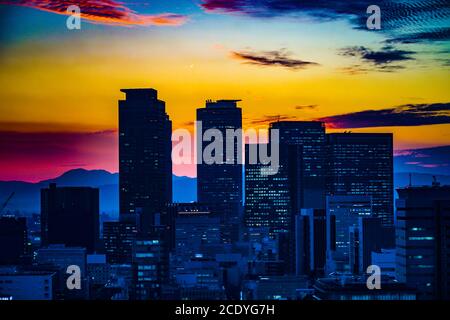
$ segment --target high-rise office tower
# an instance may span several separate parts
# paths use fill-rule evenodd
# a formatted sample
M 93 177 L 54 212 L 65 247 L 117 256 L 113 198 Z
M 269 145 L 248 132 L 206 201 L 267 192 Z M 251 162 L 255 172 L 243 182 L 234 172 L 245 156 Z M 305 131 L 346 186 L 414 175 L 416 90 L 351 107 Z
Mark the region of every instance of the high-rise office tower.
M 0 218 L 0 264 L 19 264 L 21 259 L 27 252 L 28 244 L 27 227 L 26 222 L 26 218 L 22 218 L 10 217 L 5 216 Z
M 242 144 L 242 110 L 236 106 L 239 100 L 223 100 L 213 101 L 207 100 L 205 108 L 197 108 L 197 142 L 197 167 L 197 200 L 201 203 L 210 205 L 213 211 L 220 215 L 222 220 L 223 240 L 228 243 L 237 240 L 239 236 L 239 227 L 242 222 Z M 207 152 L 211 143 L 219 147 L 210 152 Z M 202 155 L 218 160 L 212 163 Z M 216 140 L 215 134 L 222 136 L 222 141 Z
M 132 260 L 132 246 L 137 234 L 137 224 L 130 221 L 109 221 L 103 223 L 103 237 L 106 256 L 108 263 L 115 264 L 131 264 Z
M 148 300 L 161 299 L 163 285 L 167 284 L 169 277 L 169 252 L 163 235 L 164 230 L 160 228 L 161 233 L 153 230 L 152 235 L 139 236 L 133 243 L 132 258 L 133 286 L 132 298 L 136 300 Z
M 270 123 L 270 130 L 279 129 L 280 157 L 280 167 L 278 177 L 288 176 L 290 180 L 292 200 L 292 207 L 295 214 L 299 214 L 301 208 L 312 208 L 323 209 L 325 206 L 326 184 L 326 143 L 325 126 L 323 122 L 313 121 L 282 121 Z M 296 146 L 298 148 L 283 148 L 284 145 Z M 287 161 L 291 161 L 290 168 L 286 169 Z
M 329 162 L 329 176 L 328 185 L 330 194 L 335 195 L 364 195 L 371 196 L 372 200 L 372 209 L 374 215 L 381 218 L 384 226 L 393 226 L 393 136 L 389 133 L 337 133 L 335 134 L 328 134 Z
M 260 163 L 255 163 L 251 164 L 249 160 L 249 151 L 251 147 L 259 148 L 259 144 L 253 145 L 245 144 L 245 197 L 244 220 L 245 226 L 248 228 L 268 228 L 270 224 L 270 204 L 268 200 L 269 186 L 269 176 L 262 174 L 261 170 L 262 166 Z
M 324 209 L 302 209 L 300 214 L 295 216 L 295 231 L 296 265 L 296 275 L 309 275 L 320 276 L 324 274 L 324 270 L 326 257 L 326 215 Z
M 279 156 L 280 158 L 286 155 L 287 159 L 285 158 L 280 165 L 276 174 L 270 174 L 271 169 L 259 161 L 252 163 L 251 159 L 250 152 L 259 153 L 260 148 L 268 149 L 270 146 L 263 144 L 245 144 L 245 212 L 244 219 L 246 227 L 253 230 L 259 229 L 263 236 L 267 232 L 273 238 L 282 233 L 289 233 L 292 226 L 294 208 L 292 208 L 292 199 L 296 189 L 296 182 L 298 181 L 297 166 L 299 159 L 298 146 L 285 144 L 280 145 Z
M 290 197 L 287 179 L 283 180 L 286 184 L 280 182 L 274 183 L 272 176 L 268 174 L 267 166 L 258 161 L 255 163 L 250 162 L 250 152 L 253 150 L 258 155 L 260 147 L 268 148 L 268 145 L 256 144 L 245 144 L 245 199 L 244 222 L 247 228 L 263 230 L 267 230 L 272 237 L 284 224 L 283 221 L 287 218 L 290 213 Z M 280 221 L 281 225 L 278 225 Z
M 446 300 L 450 299 L 450 186 L 443 186 L 435 183 L 431 186 L 423 187 L 409 187 L 398 189 L 396 232 L 397 280 L 417 289 L 418 293 L 418 299 L 433 299 Z
M 52 182 L 48 188 L 41 189 L 41 226 L 42 246 L 47 246 L 51 244 L 62 244 L 72 247 L 81 247 L 86 248 L 88 252 L 93 252 L 98 244 L 99 238 L 99 189 L 87 187 L 58 187 Z
M 156 89 L 121 89 L 126 95 L 126 100 L 119 100 L 119 180 L 120 214 L 142 214 L 142 225 L 144 229 L 154 222 L 153 215 L 162 211 L 167 203 L 172 202 L 172 173 L 171 150 L 171 140 L 172 124 L 165 110 L 165 102 L 158 99 Z
M 387 227 L 383 226 L 381 217 L 359 217 L 358 221 L 358 225 L 351 226 L 352 234 L 350 237 L 350 253 L 349 251 L 350 258 L 351 272 L 355 274 L 362 274 L 366 273 L 367 267 L 372 264 L 372 254 L 380 253 L 384 250 L 392 249 L 395 242 L 395 235 L 393 227 Z
M 358 226 L 360 217 L 370 217 L 372 214 L 372 209 L 371 198 L 368 196 L 327 196 L 326 201 L 327 237 L 327 242 L 326 273 L 334 272 L 345 273 L 351 273 L 351 262 L 350 251 L 351 247 L 350 234 L 351 228 Z

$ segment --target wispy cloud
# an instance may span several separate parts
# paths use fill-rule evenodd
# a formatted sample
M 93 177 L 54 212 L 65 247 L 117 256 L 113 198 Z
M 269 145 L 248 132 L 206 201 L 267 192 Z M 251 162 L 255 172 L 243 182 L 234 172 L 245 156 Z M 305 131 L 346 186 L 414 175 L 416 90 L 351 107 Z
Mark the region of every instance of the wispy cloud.
M 350 74 L 365 73 L 371 71 L 392 72 L 406 68 L 403 65 L 397 64 L 409 60 L 414 60 L 413 56 L 416 52 L 397 49 L 391 46 L 386 46 L 379 50 L 372 50 L 363 46 L 357 46 L 355 47 L 350 47 L 344 48 L 339 51 L 339 54 L 343 56 L 350 57 L 358 59 L 358 63 L 354 64 L 349 67 L 342 68 L 342 71 Z
M 326 122 L 328 127 L 333 128 L 356 128 L 375 127 L 398 126 L 415 126 L 437 124 L 443 124 L 450 123 L 450 102 L 446 103 L 422 104 L 408 104 L 386 109 L 376 110 L 368 110 L 320 118 L 318 120 Z
M 282 114 L 278 115 L 265 115 L 262 117 L 251 121 L 250 123 L 256 125 L 262 125 L 272 123 L 272 122 L 283 121 L 297 120 L 298 119 L 294 116 L 285 114 Z
M 318 108 L 319 106 L 315 104 L 311 104 L 313 105 L 296 105 L 295 108 L 297 110 L 313 110 Z
M 435 174 L 450 174 L 450 146 L 442 146 L 438 147 L 421 149 L 399 150 L 395 152 L 395 166 L 398 171 L 409 172 L 425 172 Z
M 450 28 L 448 28 L 448 20 L 450 13 L 447 0 L 379 0 L 375 2 L 371 0 L 301 0 L 202 0 L 202 7 L 208 12 L 231 14 L 239 14 L 262 18 L 288 17 L 293 18 L 309 17 L 319 21 L 326 21 L 340 19 L 346 19 L 357 29 L 366 29 L 366 20 L 368 16 L 365 10 L 371 5 L 376 4 L 381 8 L 382 16 L 382 30 L 391 41 L 407 43 L 429 41 L 427 42 L 450 40 Z
M 250 51 L 232 51 L 231 54 L 232 58 L 243 61 L 244 63 L 249 64 L 261 66 L 277 66 L 284 67 L 290 69 L 296 70 L 300 69 L 304 69 L 311 66 L 316 66 L 320 64 L 313 62 L 301 60 L 297 58 L 292 57 L 292 54 L 284 49 L 279 50 L 254 52 Z
M 140 14 L 131 9 L 121 2 L 110 0 L 82 0 L 78 1 L 66 0 L 0 0 L 0 4 L 4 4 L 15 5 L 33 8 L 58 14 L 68 15 L 67 8 L 72 5 L 79 5 L 82 18 L 90 22 L 104 24 L 124 26 L 148 26 L 152 25 L 163 26 L 175 26 L 183 24 L 188 18 L 184 15 L 171 13 L 151 14 Z

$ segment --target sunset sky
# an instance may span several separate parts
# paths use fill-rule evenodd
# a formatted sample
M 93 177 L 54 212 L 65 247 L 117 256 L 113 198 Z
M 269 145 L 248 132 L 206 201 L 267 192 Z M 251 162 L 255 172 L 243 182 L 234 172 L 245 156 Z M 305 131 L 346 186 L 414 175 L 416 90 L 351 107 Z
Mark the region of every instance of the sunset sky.
M 196 108 L 204 106 L 205 99 L 242 99 L 244 128 L 265 127 L 273 119 L 296 120 L 325 120 L 331 132 L 349 130 L 356 132 L 393 132 L 396 151 L 450 145 L 450 9 L 446 0 L 386 0 L 376 1 L 212 0 L 130 1 L 100 0 L 66 1 L 0 0 L 1 37 L 0 58 L 0 180 L 37 181 L 53 177 L 73 168 L 117 170 L 117 100 L 123 98 L 120 88 L 149 87 L 157 89 L 176 128 L 193 129 Z M 73 3 L 80 4 L 82 16 L 81 30 L 66 29 L 66 8 Z M 375 3 L 381 7 L 381 30 L 367 30 L 365 23 L 367 18 L 366 7 Z M 175 166 L 174 174 L 195 176 L 195 166 Z

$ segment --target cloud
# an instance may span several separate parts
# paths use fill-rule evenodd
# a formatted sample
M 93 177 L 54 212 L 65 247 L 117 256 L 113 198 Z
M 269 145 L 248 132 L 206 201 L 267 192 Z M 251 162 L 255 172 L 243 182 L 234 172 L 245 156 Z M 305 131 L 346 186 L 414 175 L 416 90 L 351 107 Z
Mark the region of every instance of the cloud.
M 317 109 L 318 107 L 318 105 L 299 105 L 295 106 L 295 109 L 298 110 L 310 110 Z
M 265 115 L 262 117 L 251 121 L 250 123 L 256 125 L 260 125 L 272 123 L 272 122 L 283 121 L 297 120 L 297 117 L 289 115 L 283 114 L 281 115 Z
M 341 70 L 347 73 L 352 74 L 365 73 L 371 71 L 393 72 L 404 68 L 404 66 L 396 64 L 397 63 L 415 59 L 411 56 L 416 52 L 405 50 L 400 50 L 390 46 L 386 46 L 377 51 L 371 50 L 363 46 L 356 46 L 354 47 L 349 47 L 341 49 L 339 53 L 343 56 L 355 58 L 362 62 L 362 63 L 351 65 L 353 66 L 342 68 Z
M 269 51 L 254 52 L 248 51 L 235 51 L 231 52 L 231 56 L 235 59 L 244 61 L 244 63 L 249 64 L 261 66 L 279 66 L 294 70 L 303 69 L 307 68 L 307 67 L 319 65 L 318 63 L 297 59 L 292 57 L 291 54 L 284 49 L 279 50 Z
M 33 8 L 58 14 L 68 15 L 67 8 L 72 5 L 79 5 L 82 18 L 90 22 L 110 25 L 129 26 L 136 25 L 147 26 L 151 25 L 166 26 L 175 26 L 183 24 L 188 18 L 183 15 L 170 13 L 152 14 L 139 14 L 126 6 L 121 2 L 117 2 L 113 0 L 82 0 L 78 1 L 64 0 L 0 0 L 0 4 L 4 4 L 15 5 Z
M 450 146 L 441 146 L 439 147 L 427 148 L 421 149 L 399 150 L 395 152 L 395 158 L 394 158 L 396 170 L 403 172 L 418 172 L 434 174 L 450 174 Z
M 366 20 L 369 15 L 365 12 L 369 6 L 375 4 L 380 7 L 382 19 L 382 30 L 390 40 L 400 42 L 446 41 L 450 39 L 450 33 L 447 23 L 450 13 L 448 6 L 448 0 L 379 0 L 375 3 L 371 0 L 290 0 L 203 0 L 201 5 L 205 11 L 215 13 L 238 14 L 261 18 L 289 17 L 294 18 L 307 18 L 319 21 L 326 21 L 340 19 L 346 19 L 357 29 L 366 30 Z
M 376 127 L 399 126 L 415 126 L 437 124 L 443 124 L 450 123 L 450 102 L 446 103 L 422 104 L 411 104 L 403 105 L 392 108 L 377 110 L 368 110 L 320 118 L 316 120 L 324 121 L 329 128 L 355 128 Z

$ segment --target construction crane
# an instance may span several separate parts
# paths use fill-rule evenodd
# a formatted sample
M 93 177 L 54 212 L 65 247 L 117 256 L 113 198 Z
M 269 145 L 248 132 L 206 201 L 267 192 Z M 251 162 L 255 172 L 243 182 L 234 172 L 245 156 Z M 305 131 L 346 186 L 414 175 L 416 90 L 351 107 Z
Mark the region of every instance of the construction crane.
M 0 208 L 0 215 L 1 215 L 3 211 L 9 202 L 12 198 L 14 196 L 15 192 L 11 192 L 11 193 L 6 200 L 2 205 Z

